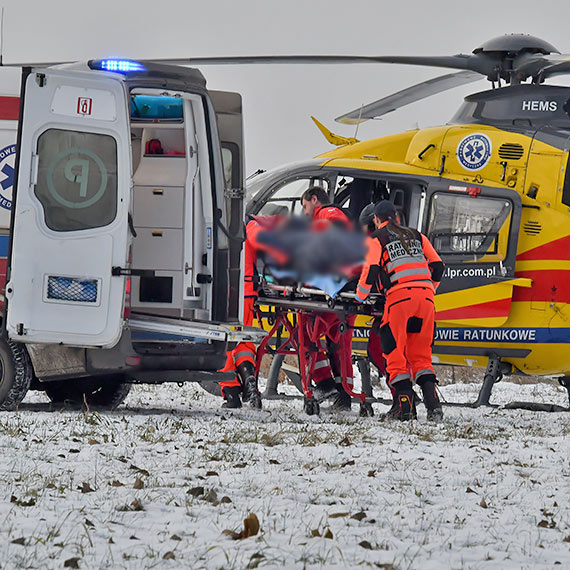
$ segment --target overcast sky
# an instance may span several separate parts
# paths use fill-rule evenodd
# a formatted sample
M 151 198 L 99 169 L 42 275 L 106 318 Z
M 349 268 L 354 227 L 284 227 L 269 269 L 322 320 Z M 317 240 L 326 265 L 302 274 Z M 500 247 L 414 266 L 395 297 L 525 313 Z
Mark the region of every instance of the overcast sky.
M 566 0 L 519 0 L 512 2 L 481 0 L 382 1 L 378 0 L 152 0 L 4 0 L 3 60 L 7 63 L 83 60 L 111 56 L 147 59 L 190 56 L 285 54 L 432 55 L 468 53 L 490 38 L 507 33 L 528 33 L 543 38 L 565 53 L 570 53 L 570 3 Z M 245 116 L 247 172 L 313 156 L 331 148 L 309 118 L 313 114 L 332 130 L 346 136 L 354 136 L 354 127 L 334 123 L 334 117 L 415 83 L 448 72 L 444 70 L 391 65 L 292 65 L 202 66 L 210 88 L 242 92 Z M 393 112 L 380 121 L 370 121 L 359 128 L 358 138 L 369 138 L 412 128 L 446 123 L 467 94 L 488 88 L 484 80 Z M 0 72 L 0 93 L 18 92 L 17 72 L 3 68 Z

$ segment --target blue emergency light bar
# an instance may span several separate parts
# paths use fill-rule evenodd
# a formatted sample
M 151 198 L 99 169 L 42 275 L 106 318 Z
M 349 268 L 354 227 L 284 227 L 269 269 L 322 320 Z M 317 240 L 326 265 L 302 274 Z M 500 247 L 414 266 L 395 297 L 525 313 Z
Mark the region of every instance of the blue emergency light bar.
M 91 60 L 88 66 L 92 69 L 122 73 L 126 73 L 140 71 L 146 71 L 146 68 L 139 62 L 131 60 L 109 59 L 102 60 Z

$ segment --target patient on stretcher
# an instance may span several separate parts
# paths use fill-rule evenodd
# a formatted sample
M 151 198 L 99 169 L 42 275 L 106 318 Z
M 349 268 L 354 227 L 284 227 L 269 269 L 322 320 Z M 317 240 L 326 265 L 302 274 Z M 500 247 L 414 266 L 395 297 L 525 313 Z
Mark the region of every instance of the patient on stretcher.
M 281 264 L 269 255 L 265 255 L 263 272 L 264 276 L 270 275 L 271 279 L 281 283 L 302 283 L 324 291 L 333 298 L 341 291 L 347 290 L 347 285 L 359 274 L 365 255 L 364 236 L 360 233 L 333 226 L 323 231 L 315 231 L 307 220 L 296 217 L 285 219 L 258 235 L 258 240 L 281 254 Z

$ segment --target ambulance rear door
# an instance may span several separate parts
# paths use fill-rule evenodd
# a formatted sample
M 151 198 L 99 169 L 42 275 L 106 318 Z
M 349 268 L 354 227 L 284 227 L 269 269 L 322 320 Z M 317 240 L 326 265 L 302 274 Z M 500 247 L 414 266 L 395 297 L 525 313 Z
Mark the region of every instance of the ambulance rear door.
M 128 218 L 131 192 L 131 147 L 126 89 L 121 75 L 85 69 L 47 69 L 23 70 L 22 121 L 20 125 L 10 257 L 6 290 L 7 305 L 5 322 L 9 338 L 18 342 L 45 343 L 91 347 L 112 347 L 119 341 L 123 326 L 123 308 L 130 234 Z
M 241 95 L 233 92 L 209 91 L 216 114 L 221 149 L 224 174 L 226 217 L 228 221 L 229 245 L 229 266 L 228 271 L 229 287 L 228 320 L 241 320 L 243 300 L 243 277 L 241 259 L 243 251 L 244 229 L 244 196 L 245 182 L 242 100 Z

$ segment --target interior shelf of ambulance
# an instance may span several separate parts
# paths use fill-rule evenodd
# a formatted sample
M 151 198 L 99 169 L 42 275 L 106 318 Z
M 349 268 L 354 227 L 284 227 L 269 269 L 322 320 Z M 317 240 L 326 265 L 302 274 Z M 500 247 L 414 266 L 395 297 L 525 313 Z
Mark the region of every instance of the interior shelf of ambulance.
M 185 136 L 182 98 L 137 95 L 131 97 L 131 131 L 133 162 L 133 223 L 136 234 L 133 238 L 131 265 L 136 270 L 154 270 L 154 276 L 133 276 L 131 280 L 131 311 L 164 316 L 194 318 L 198 316 L 194 310 L 200 306 L 197 290 L 195 303 L 183 294 L 184 280 L 184 245 L 186 200 L 192 198 L 185 195 L 187 168 L 185 157 Z

